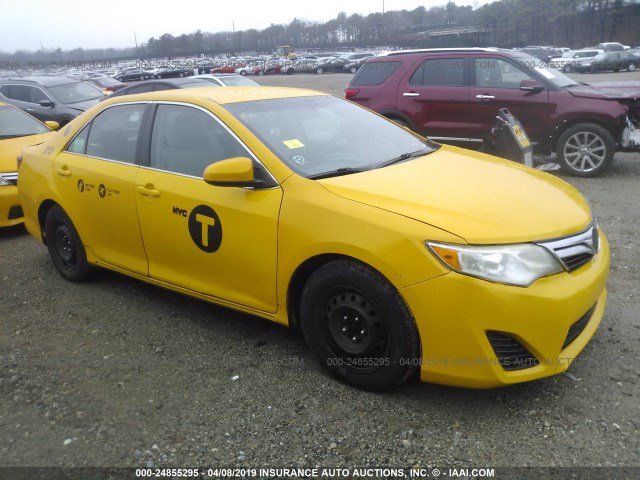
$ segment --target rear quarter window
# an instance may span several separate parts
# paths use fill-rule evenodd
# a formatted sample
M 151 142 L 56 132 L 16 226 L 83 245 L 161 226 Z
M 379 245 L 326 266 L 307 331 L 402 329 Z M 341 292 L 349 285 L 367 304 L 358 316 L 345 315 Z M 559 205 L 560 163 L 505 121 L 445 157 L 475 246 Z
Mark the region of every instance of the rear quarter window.
M 361 86 L 372 85 L 380 85 L 386 81 L 401 65 L 401 61 L 382 61 L 380 62 L 365 62 L 352 79 L 350 85 L 357 85 Z

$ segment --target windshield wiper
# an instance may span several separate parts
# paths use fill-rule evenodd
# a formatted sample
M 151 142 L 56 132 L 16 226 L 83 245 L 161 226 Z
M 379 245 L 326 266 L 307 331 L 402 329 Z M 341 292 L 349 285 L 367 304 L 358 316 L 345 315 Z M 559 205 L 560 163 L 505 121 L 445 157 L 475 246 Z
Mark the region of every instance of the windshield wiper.
M 389 160 L 382 163 L 375 168 L 382 168 L 394 164 L 402 162 L 409 159 L 421 156 L 428 154 L 432 152 L 432 150 L 426 149 L 421 149 L 416 151 L 402 154 Z
M 320 173 L 308 176 L 309 179 L 319 179 L 340 176 L 363 172 L 368 169 L 360 169 L 348 167 L 340 168 L 334 170 Z

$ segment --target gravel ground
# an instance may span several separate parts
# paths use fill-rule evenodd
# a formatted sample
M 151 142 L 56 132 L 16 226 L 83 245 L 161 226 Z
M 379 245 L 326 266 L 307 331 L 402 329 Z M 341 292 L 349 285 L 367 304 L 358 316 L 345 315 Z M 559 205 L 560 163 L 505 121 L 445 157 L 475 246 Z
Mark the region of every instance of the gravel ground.
M 598 179 L 565 178 L 588 197 L 612 246 L 608 307 L 600 330 L 567 374 L 503 389 L 479 391 L 413 383 L 386 393 L 369 393 L 353 389 L 329 378 L 310 356 L 301 336 L 266 321 L 185 297 L 109 272 L 103 272 L 91 283 L 75 284 L 64 281 L 55 271 L 45 248 L 18 227 L 0 231 L 0 467 L 16 466 L 243 467 L 407 467 L 596 466 L 640 466 L 639 368 L 640 336 L 640 243 L 637 236 L 640 223 L 640 155 L 618 155 L 610 170 Z M 350 75 L 261 77 L 263 83 L 286 83 L 342 93 Z

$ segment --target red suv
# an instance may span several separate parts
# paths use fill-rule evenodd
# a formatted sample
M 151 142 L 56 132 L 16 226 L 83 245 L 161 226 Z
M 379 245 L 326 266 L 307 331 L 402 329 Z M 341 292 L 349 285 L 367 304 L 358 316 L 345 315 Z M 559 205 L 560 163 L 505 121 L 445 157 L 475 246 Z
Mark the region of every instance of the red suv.
M 522 52 L 487 48 L 447 49 L 396 52 L 367 60 L 352 79 L 346 91 L 346 98 L 358 103 L 434 140 L 478 148 L 495 125 L 498 109 L 507 108 L 522 123 L 537 152 L 545 154 L 555 152 L 558 162 L 565 171 L 576 176 L 590 177 L 598 175 L 608 167 L 615 151 L 640 151 L 640 82 L 580 83 L 555 70 L 548 69 L 541 61 Z

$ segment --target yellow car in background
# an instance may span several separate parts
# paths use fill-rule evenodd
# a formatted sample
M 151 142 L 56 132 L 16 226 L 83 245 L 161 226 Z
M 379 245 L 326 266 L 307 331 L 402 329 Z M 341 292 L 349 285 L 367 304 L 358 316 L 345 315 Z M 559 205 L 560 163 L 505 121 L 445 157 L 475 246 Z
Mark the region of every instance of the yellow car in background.
M 23 215 L 18 196 L 17 183 L 18 179 L 17 170 L 17 158 L 24 147 L 43 142 L 52 129 L 58 128 L 57 122 L 49 122 L 45 125 L 33 117 L 19 109 L 0 101 L 0 227 L 12 226 L 23 222 Z
M 42 145 L 26 149 L 20 169 L 20 193 L 28 231 L 46 244 L 56 269 L 70 281 L 86 281 L 95 267 L 103 267 L 176 291 L 299 328 L 319 362 L 340 379 L 361 388 L 374 390 L 392 387 L 418 374 L 423 381 L 470 387 L 493 387 L 537 379 L 564 371 L 593 336 L 604 314 L 610 249 L 585 199 L 570 185 L 543 172 L 482 154 L 431 142 L 351 102 L 316 92 L 296 89 L 239 87 L 170 90 L 110 99 L 87 111 Z

